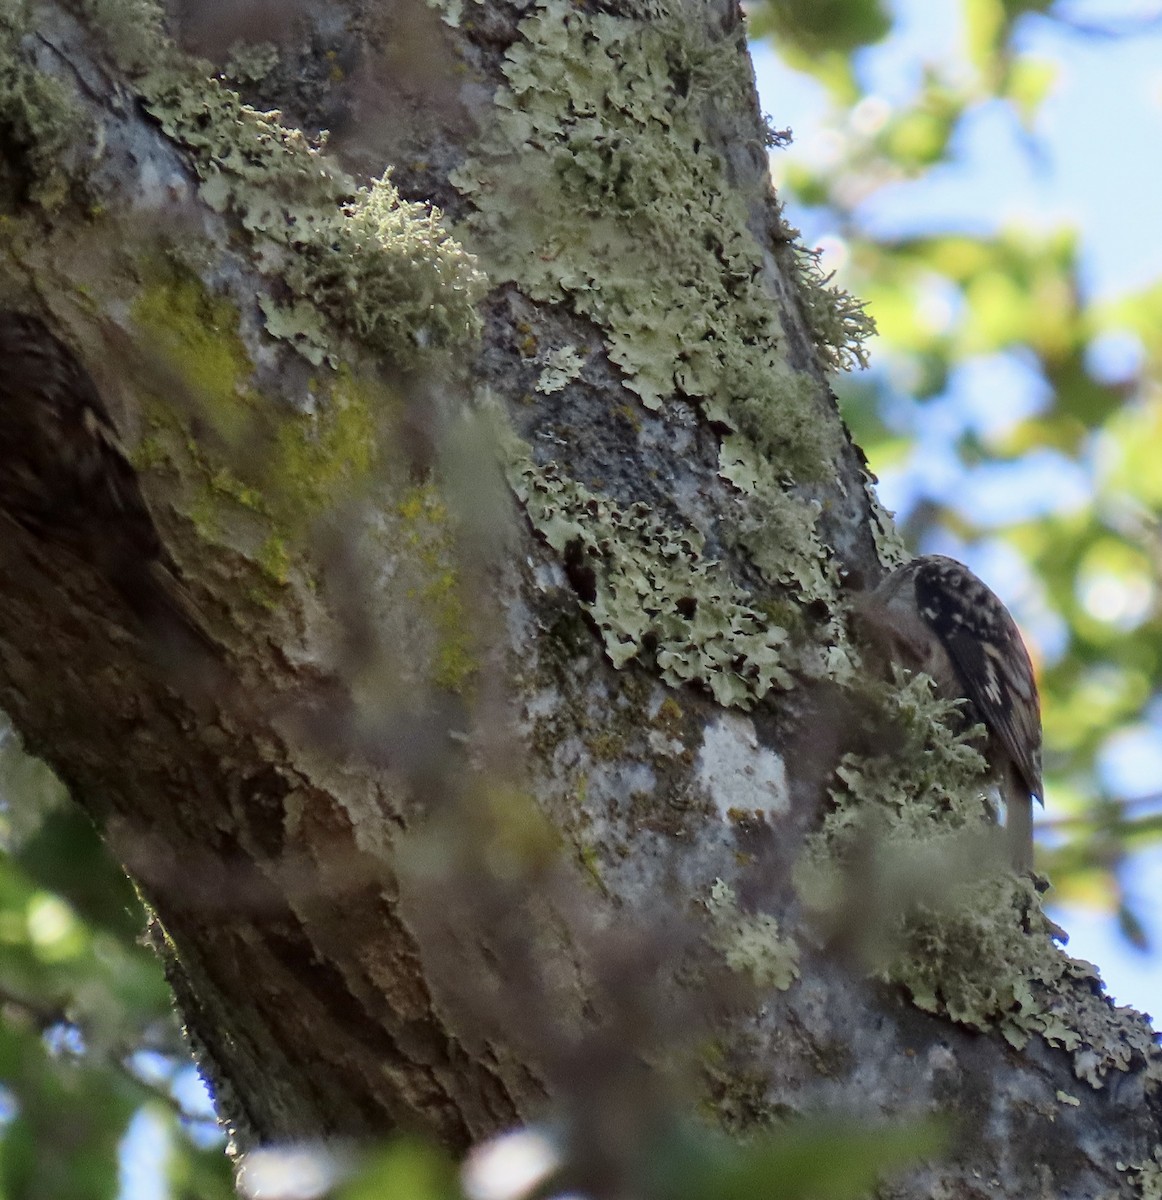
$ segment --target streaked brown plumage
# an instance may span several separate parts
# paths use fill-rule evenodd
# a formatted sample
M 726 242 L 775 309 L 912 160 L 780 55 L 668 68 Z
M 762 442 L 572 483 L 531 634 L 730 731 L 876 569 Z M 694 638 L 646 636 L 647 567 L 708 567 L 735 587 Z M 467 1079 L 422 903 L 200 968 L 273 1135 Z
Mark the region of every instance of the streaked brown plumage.
M 933 679 L 942 698 L 966 698 L 989 733 L 987 755 L 1005 803 L 1012 859 L 1017 870 L 1032 868 L 1032 797 L 1043 803 L 1041 756 L 1042 734 L 1039 701 L 1034 670 L 1018 628 L 1002 601 L 965 565 L 944 556 L 924 556 L 903 565 L 856 602 L 863 629 L 886 657 L 913 671 L 923 672 Z

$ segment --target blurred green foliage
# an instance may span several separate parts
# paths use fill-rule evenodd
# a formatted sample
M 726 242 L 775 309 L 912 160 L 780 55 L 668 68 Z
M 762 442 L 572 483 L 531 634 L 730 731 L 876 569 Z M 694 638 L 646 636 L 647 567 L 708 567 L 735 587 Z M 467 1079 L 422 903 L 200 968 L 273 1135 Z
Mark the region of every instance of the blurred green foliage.
M 750 30 L 752 37 L 774 36 L 787 53 L 805 57 L 826 54 L 842 55 L 885 36 L 890 28 L 890 20 L 879 0 L 769 0 L 753 11 Z
M 411 1138 L 399 1138 L 370 1157 L 353 1177 L 344 1183 L 336 1192 L 337 1200 L 442 1200 L 458 1200 L 462 1195 L 455 1166 L 448 1156 L 427 1143 Z
M 871 1129 L 865 1124 L 817 1120 L 802 1121 L 778 1132 L 756 1138 L 740 1145 L 690 1130 L 653 1156 L 659 1170 L 658 1184 L 643 1193 L 664 1200 L 854 1200 L 873 1194 L 878 1181 L 923 1159 L 935 1157 L 945 1146 L 948 1132 L 936 1121 L 926 1120 L 911 1125 Z
M 942 1153 L 952 1132 L 946 1123 L 925 1117 L 906 1124 L 870 1129 L 864 1123 L 805 1118 L 741 1142 L 712 1132 L 705 1127 L 666 1117 L 657 1122 L 647 1120 L 611 1152 L 611 1145 L 590 1146 L 564 1136 L 561 1127 L 531 1126 L 507 1132 L 475 1146 L 461 1171 L 446 1153 L 412 1136 L 397 1136 L 371 1154 L 345 1160 L 323 1146 L 264 1150 L 246 1159 L 239 1178 L 243 1195 L 253 1197 L 332 1197 L 336 1200 L 533 1200 L 626 1194 L 645 1200 L 858 1200 L 900 1171 Z
M 1123 794 L 1101 769 L 1103 756 L 1133 753 L 1133 737 L 1159 737 L 1158 683 L 1162 669 L 1162 616 L 1159 605 L 1162 498 L 1162 284 L 1110 304 L 1086 300 L 1080 277 L 1081 233 L 1070 228 L 1038 233 L 1003 226 L 990 235 L 928 229 L 923 237 L 876 238 L 860 222 L 860 206 L 888 186 L 922 182 L 954 161 L 958 135 L 985 106 L 1006 108 L 1016 141 L 1038 155 L 1037 113 L 1060 75 L 1059 64 L 1021 49 L 1021 20 L 1065 20 L 1062 5 L 1043 0 L 955 0 L 962 35 L 955 62 L 913 62 L 919 80 L 907 103 L 889 102 L 864 85 L 860 56 L 871 43 L 889 45 L 901 32 L 876 0 L 820 5 L 817 21 L 795 21 L 790 0 L 754 0 L 750 26 L 792 67 L 811 76 L 826 90 L 830 154 L 797 156 L 794 146 L 773 153 L 782 196 L 837 231 L 849 255 L 840 283 L 865 301 L 879 329 L 871 373 L 837 381 L 845 412 L 875 471 L 906 467 L 914 436 L 943 416 L 960 372 L 996 357 L 1012 358 L 1028 381 L 1029 411 L 998 434 L 965 422 L 950 450 L 963 471 L 994 472 L 996 503 L 979 515 L 964 496 L 928 491 L 902 518 L 903 531 L 912 548 L 1019 562 L 1016 610 L 1032 641 L 1042 687 L 1049 810 L 1043 823 L 1039 864 L 1052 876 L 1059 898 L 1108 906 L 1132 941 L 1144 934 L 1123 888 L 1127 856 L 1162 833 L 1162 795 Z M 1085 496 L 1057 505 L 1049 483 L 1042 514 L 997 515 L 1023 470 L 1048 463 L 1084 482 Z M 1111 334 L 1136 337 L 1142 357 L 1123 378 L 1104 378 L 1090 364 L 1094 343 Z M 1109 33 L 1133 35 L 1130 22 Z
M 110 858 L 95 831 L 44 765 L 24 755 L 10 730 L 0 722 L 0 1196 L 5 1200 L 100 1200 L 118 1195 L 125 1165 L 121 1151 L 134 1116 L 147 1111 L 154 1117 L 155 1135 L 166 1140 L 165 1171 L 171 1196 L 212 1200 L 234 1196 L 221 1140 L 206 1122 L 206 1112 L 186 1119 L 169 1085 L 192 1070 L 173 1012 L 170 994 L 157 957 L 140 942 L 146 914 L 122 871 Z

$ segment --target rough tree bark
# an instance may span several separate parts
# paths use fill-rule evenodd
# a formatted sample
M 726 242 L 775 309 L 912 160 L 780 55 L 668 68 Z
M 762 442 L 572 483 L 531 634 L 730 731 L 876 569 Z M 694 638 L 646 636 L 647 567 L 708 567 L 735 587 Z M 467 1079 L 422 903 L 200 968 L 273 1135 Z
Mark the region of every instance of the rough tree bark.
M 920 681 L 868 679 L 846 626 L 847 596 L 899 553 L 827 386 L 827 371 L 859 352 L 860 317 L 823 286 L 782 222 L 766 171 L 767 146 L 736 0 L 565 0 L 221 7 L 173 6 L 170 43 L 149 0 L 78 0 L 5 10 L 0 88 L 5 216 L 0 302 L 42 316 L 86 367 L 128 448 L 164 543 L 216 652 L 133 607 L 76 539 L 9 520 L 0 543 L 0 705 L 90 812 L 144 891 L 192 1044 L 240 1143 L 421 1127 L 457 1149 L 565 1100 L 606 1149 L 642 1125 L 663 1080 L 685 1080 L 725 1123 L 745 1128 L 799 1112 L 842 1110 L 868 1120 L 952 1110 L 959 1133 L 948 1157 L 911 1173 L 891 1194 L 1090 1197 L 1156 1186 L 1160 1059 L 1147 1021 L 1108 1003 L 1092 971 L 1054 946 L 1034 889 L 992 859 L 978 756 Z

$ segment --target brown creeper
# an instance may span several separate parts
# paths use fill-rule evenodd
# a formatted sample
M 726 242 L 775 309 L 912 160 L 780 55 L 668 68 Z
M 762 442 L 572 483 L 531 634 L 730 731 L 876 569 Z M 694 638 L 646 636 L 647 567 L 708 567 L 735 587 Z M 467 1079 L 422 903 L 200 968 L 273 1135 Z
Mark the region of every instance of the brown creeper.
M 35 315 L 0 309 L 0 511 L 41 540 L 61 546 L 99 570 L 143 621 L 174 633 L 174 618 L 205 645 L 212 645 L 197 612 L 176 579 L 176 567 L 166 555 L 133 468 L 92 378 L 71 350 Z
M 971 705 L 969 716 L 983 722 L 988 732 L 986 755 L 1005 804 L 1007 831 L 1014 867 L 1020 871 L 1032 868 L 1032 797 L 1043 803 L 1041 759 L 1042 732 L 1038 692 L 1032 664 L 1016 624 L 1001 600 L 963 564 L 944 556 L 923 556 L 903 565 L 857 601 L 856 610 L 870 640 L 887 658 L 909 669 L 930 675 L 943 699 L 967 698 Z

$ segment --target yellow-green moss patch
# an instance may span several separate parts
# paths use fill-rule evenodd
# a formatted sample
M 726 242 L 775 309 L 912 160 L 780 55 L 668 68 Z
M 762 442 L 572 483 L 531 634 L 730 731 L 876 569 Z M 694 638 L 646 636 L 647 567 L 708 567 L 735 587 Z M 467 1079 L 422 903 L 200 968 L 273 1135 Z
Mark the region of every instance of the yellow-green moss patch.
M 275 507 L 293 526 L 338 506 L 357 495 L 368 482 L 379 456 L 379 435 L 382 422 L 389 417 L 389 397 L 385 392 L 352 376 L 346 369 L 341 369 L 325 388 L 326 399 L 312 412 L 284 418 L 279 425 L 269 465 L 264 473 Z
M 230 298 L 211 295 L 194 275 L 169 264 L 142 289 L 130 313 L 152 355 L 144 371 L 145 409 L 150 428 L 137 453 L 155 467 L 169 461 L 184 481 L 187 512 L 204 540 L 230 540 L 226 530 L 238 528 L 237 513 L 247 513 L 248 544 L 240 546 L 273 583 L 285 585 L 296 550 L 312 532 L 315 522 L 361 494 L 378 463 L 381 423 L 390 418 L 394 400 L 381 386 L 358 379 L 345 368 L 311 384 L 312 406 L 280 408 L 259 396 L 252 386 L 253 367 L 239 333 L 237 313 Z M 153 393 L 178 388 L 178 398 Z M 198 439 L 189 431 L 199 425 Z
M 131 316 L 149 348 L 173 373 L 178 386 L 191 390 L 193 403 L 207 407 L 219 435 L 234 442 L 244 431 L 244 407 L 253 397 L 248 384 L 254 368 L 238 332 L 238 313 L 231 299 L 211 294 L 197 277 L 179 267 L 166 264 L 150 273 L 154 276 L 140 291 L 131 308 Z
M 471 625 L 464 604 L 457 566 L 456 548 L 446 505 L 431 484 L 423 484 L 410 490 L 397 505 L 396 512 L 401 521 L 405 549 L 410 561 L 417 566 L 422 581 L 409 591 L 409 599 L 423 615 L 435 637 L 435 651 L 431 681 L 435 687 L 462 693 L 477 669 Z

